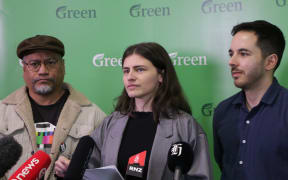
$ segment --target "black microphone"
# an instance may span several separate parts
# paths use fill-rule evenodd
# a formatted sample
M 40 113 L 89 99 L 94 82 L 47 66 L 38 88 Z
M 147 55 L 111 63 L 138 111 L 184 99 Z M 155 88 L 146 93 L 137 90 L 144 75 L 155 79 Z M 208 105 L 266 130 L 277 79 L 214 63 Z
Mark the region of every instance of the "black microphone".
M 189 170 L 192 164 L 193 160 L 193 152 L 191 147 L 190 144 L 189 144 L 185 142 L 176 142 L 178 143 L 174 143 L 170 148 L 168 154 L 168 167 L 173 173 L 174 171 L 174 180 L 179 180 L 182 175 L 182 174 L 186 174 Z
M 0 178 L 4 176 L 6 172 L 14 166 L 17 162 L 22 154 L 22 146 L 11 136 L 4 136 L 4 137 L 0 139 Z
M 73 154 L 67 170 L 64 177 L 64 180 L 74 180 L 72 179 L 78 180 L 82 179 L 85 171 L 87 168 L 88 163 L 91 155 L 93 151 L 95 144 L 93 139 L 89 136 L 83 136 L 79 141 L 79 142 Z

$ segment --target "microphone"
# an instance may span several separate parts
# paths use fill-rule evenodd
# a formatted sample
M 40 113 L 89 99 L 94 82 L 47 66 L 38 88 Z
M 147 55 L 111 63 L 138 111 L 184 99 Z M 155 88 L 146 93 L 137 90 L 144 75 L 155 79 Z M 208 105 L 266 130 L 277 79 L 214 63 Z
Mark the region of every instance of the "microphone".
M 170 171 L 174 172 L 174 180 L 179 180 L 182 174 L 186 174 L 189 170 L 192 164 L 193 160 L 193 152 L 191 147 L 188 143 L 184 142 L 176 142 L 178 143 L 174 143 L 170 148 L 168 152 L 168 167 L 170 170 Z
M 87 168 L 88 163 L 91 155 L 93 151 L 95 144 L 94 140 L 89 136 L 82 136 L 84 137 L 80 138 L 79 142 L 72 156 L 72 158 L 70 162 L 64 177 L 64 180 L 78 179 L 82 179 L 85 171 Z
M 38 180 L 42 178 L 45 174 L 45 173 L 51 162 L 50 156 L 46 153 L 40 150 L 39 150 L 32 156 L 23 164 L 21 166 L 9 179 L 10 180 L 20 180 L 18 179 L 25 180 Z
M 0 178 L 4 176 L 6 172 L 14 166 L 19 159 L 22 153 L 22 146 L 12 137 L 14 136 L 4 136 L 4 137 L 0 139 Z

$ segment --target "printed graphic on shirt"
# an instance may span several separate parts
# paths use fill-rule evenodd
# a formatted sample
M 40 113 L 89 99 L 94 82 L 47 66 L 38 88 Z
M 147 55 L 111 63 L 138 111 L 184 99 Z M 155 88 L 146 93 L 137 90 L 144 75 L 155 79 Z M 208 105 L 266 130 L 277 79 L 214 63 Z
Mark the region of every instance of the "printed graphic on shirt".
M 126 174 L 127 175 L 139 177 L 143 177 L 144 165 L 145 167 L 146 153 L 148 151 L 144 151 L 142 152 L 137 154 L 130 157 L 128 163 Z
M 52 145 L 54 133 L 56 126 L 48 122 L 43 122 L 39 123 L 35 123 L 36 133 L 36 134 L 37 145 L 38 149 L 46 150 L 44 149 L 48 148 L 50 149 Z

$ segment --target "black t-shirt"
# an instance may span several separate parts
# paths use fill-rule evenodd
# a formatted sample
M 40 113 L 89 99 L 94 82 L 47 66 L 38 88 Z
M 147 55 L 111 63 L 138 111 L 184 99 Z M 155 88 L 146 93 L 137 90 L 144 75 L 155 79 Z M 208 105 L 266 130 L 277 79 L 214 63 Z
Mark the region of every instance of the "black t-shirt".
M 146 179 L 149 160 L 153 143 L 157 127 L 157 123 L 154 121 L 152 112 L 134 112 L 132 116 L 129 119 L 124 132 L 118 154 L 118 162 L 117 167 L 122 175 L 127 180 L 141 180 Z M 142 178 L 128 175 L 126 175 L 126 172 L 129 158 L 142 152 L 147 150 L 146 155 L 145 164 Z
M 64 94 L 62 96 L 55 104 L 43 106 L 38 104 L 29 96 L 29 101 L 30 99 L 33 114 L 33 118 L 36 132 L 36 140 L 37 148 L 44 151 L 49 154 L 51 151 L 54 135 L 54 131 L 55 131 L 59 116 L 67 99 L 69 95 L 70 94 L 68 90 L 65 90 Z
M 55 104 L 49 105 L 40 105 L 35 102 L 29 95 L 29 98 L 31 103 L 33 115 L 34 123 L 44 122 L 48 122 L 54 125 L 55 126 L 57 125 L 58 119 L 64 105 L 69 95 L 70 94 L 68 90 L 65 90 L 65 92 L 62 96 Z

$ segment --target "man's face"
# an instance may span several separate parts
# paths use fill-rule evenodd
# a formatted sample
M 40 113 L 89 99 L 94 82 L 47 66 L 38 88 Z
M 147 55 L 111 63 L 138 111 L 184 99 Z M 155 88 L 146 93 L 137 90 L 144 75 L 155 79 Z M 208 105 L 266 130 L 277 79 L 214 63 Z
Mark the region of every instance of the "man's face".
M 23 77 L 27 87 L 28 87 L 30 93 L 41 95 L 47 95 L 52 93 L 61 88 L 63 81 L 65 72 L 65 68 L 64 63 L 60 56 L 52 52 L 48 51 L 41 51 L 32 53 L 23 57 Z M 39 68 L 35 68 L 38 64 Z
M 236 87 L 244 89 L 248 89 L 253 87 L 259 85 L 264 78 L 265 72 L 265 62 L 262 56 L 261 50 L 256 44 L 258 39 L 254 32 L 243 31 L 239 31 L 239 32 L 235 34 L 232 40 L 231 45 L 229 51 L 230 58 L 229 63 L 230 68 L 231 66 L 231 73 L 234 80 L 234 83 Z

